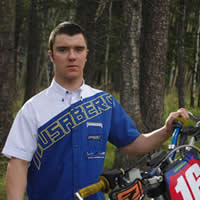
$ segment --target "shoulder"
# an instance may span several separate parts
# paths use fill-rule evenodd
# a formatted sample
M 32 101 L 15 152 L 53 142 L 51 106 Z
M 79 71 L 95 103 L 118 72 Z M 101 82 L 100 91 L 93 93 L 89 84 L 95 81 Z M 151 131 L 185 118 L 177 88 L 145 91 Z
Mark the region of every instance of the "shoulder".
M 103 91 L 92 87 L 86 84 L 84 84 L 81 88 L 81 92 L 84 98 L 92 97 L 92 96 L 102 93 Z
M 93 88 L 87 85 L 85 85 L 85 89 L 84 93 L 83 98 L 88 100 L 95 101 L 97 105 L 101 104 L 103 105 L 104 103 L 107 104 L 114 109 L 118 110 L 119 109 L 123 109 L 118 100 L 114 97 L 113 96 L 113 95 L 105 91 L 98 89 Z
M 95 97 L 105 95 L 105 96 L 109 96 L 109 97 L 114 99 L 112 95 L 107 92 L 100 89 L 94 88 L 90 86 L 85 84 L 83 88 L 82 89 L 83 98 Z
M 35 109 L 35 108 L 40 107 L 41 107 L 43 103 L 44 105 L 49 95 L 48 92 L 48 88 L 47 88 L 35 95 L 25 102 L 20 110 L 25 114 L 27 113 L 29 116 L 29 114 L 33 114 Z
M 42 101 L 44 99 L 46 99 L 49 94 L 49 88 L 47 88 L 43 90 L 32 97 L 25 103 L 28 104 L 35 104 Z

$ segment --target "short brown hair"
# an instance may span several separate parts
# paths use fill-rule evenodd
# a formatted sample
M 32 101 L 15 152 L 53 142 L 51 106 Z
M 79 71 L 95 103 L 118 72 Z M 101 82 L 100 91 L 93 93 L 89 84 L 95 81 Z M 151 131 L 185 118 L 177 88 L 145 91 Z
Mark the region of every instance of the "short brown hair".
M 81 34 L 83 35 L 87 45 L 87 41 L 85 33 L 82 27 L 79 25 L 75 23 L 67 21 L 66 21 L 64 22 L 63 22 L 57 25 L 52 31 L 49 37 L 49 44 L 48 42 L 49 48 L 52 52 L 53 50 L 53 44 L 54 46 L 56 36 L 60 34 L 66 34 L 72 36 L 77 34 Z

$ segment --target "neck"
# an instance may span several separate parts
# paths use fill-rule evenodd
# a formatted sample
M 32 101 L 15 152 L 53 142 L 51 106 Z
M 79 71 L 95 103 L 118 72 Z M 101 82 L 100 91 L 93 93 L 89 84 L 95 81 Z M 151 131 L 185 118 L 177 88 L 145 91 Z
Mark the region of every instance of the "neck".
M 56 77 L 54 77 L 56 82 L 64 88 L 68 90 L 73 91 L 79 88 L 80 88 L 83 83 L 83 80 L 68 80 L 60 81 L 62 80 L 57 80 Z

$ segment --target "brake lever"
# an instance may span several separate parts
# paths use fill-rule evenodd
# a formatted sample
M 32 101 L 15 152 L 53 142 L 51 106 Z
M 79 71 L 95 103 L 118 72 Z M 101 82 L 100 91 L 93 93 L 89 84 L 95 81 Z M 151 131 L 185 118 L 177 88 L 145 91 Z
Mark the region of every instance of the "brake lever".
M 185 127 L 184 127 L 181 129 L 181 133 L 179 142 L 179 146 L 186 144 L 188 141 L 187 142 L 188 136 L 192 135 L 191 136 L 195 135 L 193 136 L 195 136 L 199 129 L 199 127 L 189 126 Z
M 200 118 L 194 115 L 193 113 L 189 112 L 188 113 L 189 115 L 192 120 L 198 123 L 200 123 Z
M 194 135 L 199 129 L 199 127 L 189 126 L 185 127 L 184 126 L 181 130 L 182 134 L 185 135 L 189 136 L 190 135 Z

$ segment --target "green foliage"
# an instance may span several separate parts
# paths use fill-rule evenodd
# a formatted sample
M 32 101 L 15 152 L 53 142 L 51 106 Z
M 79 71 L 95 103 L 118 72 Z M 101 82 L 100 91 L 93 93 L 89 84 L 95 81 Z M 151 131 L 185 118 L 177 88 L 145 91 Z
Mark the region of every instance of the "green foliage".
M 7 198 L 5 186 L 5 174 L 7 166 L 7 159 L 6 159 L 2 156 L 0 154 L 0 200 L 6 200 Z
M 113 163 L 115 158 L 115 149 L 117 148 L 110 143 L 108 143 L 107 146 L 106 159 L 105 157 L 104 167 L 105 169 L 109 169 L 112 168 Z

